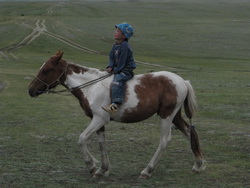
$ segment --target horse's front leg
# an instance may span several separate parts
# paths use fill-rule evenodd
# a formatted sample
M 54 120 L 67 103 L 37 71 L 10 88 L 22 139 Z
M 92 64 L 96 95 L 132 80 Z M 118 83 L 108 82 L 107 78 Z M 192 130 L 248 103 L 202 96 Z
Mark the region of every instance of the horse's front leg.
M 102 160 L 102 164 L 101 166 L 96 172 L 94 176 L 95 177 L 100 177 L 109 176 L 109 168 L 110 164 L 107 152 L 106 146 L 105 131 L 105 127 L 102 127 L 101 129 L 97 131 L 98 136 L 98 140 L 101 153 Z
M 89 171 L 91 175 L 94 175 L 96 171 L 96 163 L 99 161 L 92 156 L 87 147 L 87 141 L 90 136 L 94 133 L 101 129 L 101 128 L 108 122 L 103 119 L 98 117 L 93 117 L 93 118 L 91 122 L 85 130 L 81 134 L 79 138 L 78 143 L 82 149 L 83 150 L 83 154 L 84 160 Z

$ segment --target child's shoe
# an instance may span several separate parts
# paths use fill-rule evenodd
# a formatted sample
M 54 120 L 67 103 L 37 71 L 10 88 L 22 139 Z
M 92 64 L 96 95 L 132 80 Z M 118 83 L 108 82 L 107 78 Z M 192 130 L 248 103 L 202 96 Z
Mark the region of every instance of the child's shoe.
M 116 103 L 114 103 L 110 104 L 110 105 L 106 107 L 103 107 L 101 108 L 107 112 L 111 113 L 115 113 L 117 111 L 118 107 Z

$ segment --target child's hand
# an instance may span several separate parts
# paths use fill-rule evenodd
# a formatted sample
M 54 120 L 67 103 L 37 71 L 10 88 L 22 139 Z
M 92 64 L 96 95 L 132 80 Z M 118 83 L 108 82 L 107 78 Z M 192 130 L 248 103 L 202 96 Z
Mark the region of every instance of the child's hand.
M 105 70 L 109 73 L 112 73 L 113 69 L 110 67 L 109 67 Z

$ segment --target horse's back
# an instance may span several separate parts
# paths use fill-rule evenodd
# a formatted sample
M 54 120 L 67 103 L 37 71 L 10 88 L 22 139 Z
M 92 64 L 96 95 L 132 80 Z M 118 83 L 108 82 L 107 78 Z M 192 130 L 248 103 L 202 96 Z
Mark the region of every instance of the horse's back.
M 163 118 L 165 118 L 171 114 L 177 105 L 179 88 L 177 85 L 183 81 L 183 79 L 177 75 L 173 73 L 165 71 L 161 71 L 159 72 L 154 72 L 145 74 L 135 75 L 134 78 L 127 82 L 127 87 L 125 97 L 125 103 L 121 107 L 116 115 L 112 116 L 115 120 L 125 122 L 136 122 L 141 121 L 148 118 L 156 113 Z
M 135 75 L 133 79 L 130 81 L 139 80 L 148 80 L 149 82 L 151 81 L 155 81 L 157 80 L 162 81 L 160 80 L 165 81 L 166 79 L 173 82 L 174 83 L 178 81 L 178 82 L 183 81 L 183 78 L 182 78 L 178 75 L 172 72 L 164 71 L 159 71 L 157 72 L 153 72 L 142 74 Z

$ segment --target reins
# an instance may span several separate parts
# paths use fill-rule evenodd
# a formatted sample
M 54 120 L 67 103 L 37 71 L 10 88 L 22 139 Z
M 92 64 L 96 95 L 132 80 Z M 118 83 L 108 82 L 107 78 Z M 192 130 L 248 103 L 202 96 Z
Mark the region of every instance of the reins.
M 110 73 L 108 74 L 107 74 L 98 78 L 85 83 L 78 86 L 74 87 L 68 90 L 73 91 L 83 88 L 84 88 L 95 83 L 96 83 L 109 77 L 113 74 Z
M 72 92 L 77 90 L 80 89 L 84 88 L 91 85 L 103 80 L 111 76 L 113 74 L 109 74 L 102 76 L 98 78 L 85 83 L 78 86 L 71 88 L 69 88 L 62 90 L 57 91 L 51 90 L 50 89 L 48 93 L 56 94 L 60 94 L 60 93 L 68 91 Z
M 60 94 L 64 92 L 68 91 L 72 92 L 77 90 L 80 89 L 84 88 L 91 85 L 103 80 L 111 76 L 113 74 L 111 73 L 107 74 L 98 78 L 85 83 L 78 86 L 72 88 L 68 88 L 63 90 L 56 91 L 53 89 L 48 88 L 53 84 L 57 82 L 58 82 L 58 86 L 60 84 L 62 85 L 60 81 L 61 77 L 65 74 L 66 77 L 66 73 L 69 65 L 67 63 L 67 66 L 66 66 L 64 71 L 59 75 L 57 79 L 49 84 L 46 83 L 40 79 L 36 76 L 35 78 L 42 83 L 48 87 L 44 90 L 43 94 L 44 93 L 46 93 L 51 94 L 49 93 L 56 94 Z

